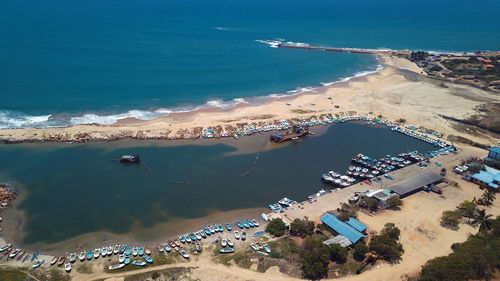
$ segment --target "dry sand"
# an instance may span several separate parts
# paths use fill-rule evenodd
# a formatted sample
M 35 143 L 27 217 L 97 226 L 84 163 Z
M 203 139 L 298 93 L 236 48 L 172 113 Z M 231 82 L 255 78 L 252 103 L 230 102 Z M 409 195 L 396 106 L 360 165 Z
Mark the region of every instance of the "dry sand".
M 107 140 L 125 138 L 136 138 L 141 139 L 154 138 L 165 139 L 194 136 L 189 132 L 196 128 L 205 128 L 219 126 L 234 126 L 238 123 L 255 123 L 261 121 L 271 122 L 275 120 L 310 117 L 328 113 L 336 114 L 341 112 L 354 111 L 361 114 L 381 115 L 392 121 L 402 118 L 406 119 L 408 124 L 415 124 L 447 134 L 461 135 L 480 143 L 493 144 L 498 140 L 494 137 L 470 135 L 465 132 L 456 132 L 451 123 L 441 118 L 438 114 L 464 119 L 478 113 L 476 107 L 482 104 L 500 101 L 497 95 L 473 87 L 432 80 L 421 74 L 422 70 L 413 63 L 405 59 L 387 55 L 380 55 L 381 62 L 385 65 L 384 69 L 376 73 L 356 78 L 324 88 L 319 88 L 315 91 L 291 97 L 277 99 L 258 105 L 240 105 L 230 110 L 208 109 L 187 113 L 174 114 L 147 121 L 127 119 L 113 125 L 81 125 L 64 128 L 36 129 L 14 129 L 0 130 L 0 141 L 64 141 Z M 308 113 L 298 114 L 297 109 Z

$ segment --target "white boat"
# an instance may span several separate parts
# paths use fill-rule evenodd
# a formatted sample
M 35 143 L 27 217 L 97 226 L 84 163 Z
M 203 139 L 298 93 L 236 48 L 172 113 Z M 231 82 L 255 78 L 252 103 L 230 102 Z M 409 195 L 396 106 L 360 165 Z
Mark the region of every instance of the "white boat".
M 115 265 L 112 265 L 107 268 L 110 270 L 114 270 L 122 268 L 126 265 L 122 263 L 119 264 Z
M 256 227 L 259 227 L 260 225 L 256 219 L 252 219 L 251 221 L 253 222 Z
M 202 240 L 202 237 L 200 233 L 198 232 L 196 232 L 195 235 L 198 240 Z
M 101 253 L 102 257 L 106 257 L 107 253 L 107 247 L 103 247 L 101 250 Z
M 59 258 L 55 257 L 51 260 L 50 264 L 51 266 L 55 264 L 56 264 L 56 263 L 58 259 Z
M 132 255 L 135 256 L 139 255 L 138 254 L 138 248 L 136 247 L 134 247 L 132 251 Z
M 107 255 L 110 256 L 113 254 L 113 247 L 109 246 L 107 250 Z
M 120 254 L 119 257 L 119 263 L 123 263 L 125 259 L 125 255 L 124 254 Z
M 15 249 L 9 256 L 9 258 L 16 258 L 14 257 L 18 255 L 21 250 L 19 249 Z
M 221 245 L 222 247 L 226 247 L 227 245 L 227 240 L 226 239 L 222 239 L 221 241 Z
M 186 251 L 182 250 L 179 250 L 179 254 L 186 259 L 189 259 L 189 255 Z
M 151 256 L 151 250 L 149 248 L 145 248 L 145 254 L 149 256 L 150 254 Z
M 235 239 L 240 239 L 240 234 L 238 230 L 235 230 L 234 233 Z
M 264 250 L 268 253 L 271 253 L 271 249 L 267 243 L 263 245 Z
M 86 257 L 86 253 L 87 252 L 83 251 L 79 254 L 79 259 L 80 261 L 84 261 Z
M 46 260 L 42 259 L 38 259 L 37 262 L 32 265 L 32 268 L 37 268 L 41 266 L 44 262 Z
M 131 263 L 134 265 L 139 266 L 145 266 L 147 263 L 145 261 L 141 261 L 135 260 Z
M 251 243 L 250 246 L 254 251 L 259 251 L 260 250 L 260 246 L 259 248 L 255 243 Z
M 5 251 L 12 247 L 12 244 L 6 244 L 6 245 L 0 248 L 0 253 Z
M 70 262 L 71 263 L 77 262 L 76 261 L 77 257 L 76 253 L 71 253 L 70 256 L 70 260 L 69 258 Z
M 95 249 L 94 252 L 94 256 L 93 254 L 94 259 L 95 259 L 99 258 L 100 254 L 100 249 Z
M 263 214 L 262 212 L 261 217 L 264 221 L 268 222 L 269 218 L 268 217 L 264 212 Z
M 120 247 L 119 245 L 115 245 L 113 250 L 113 254 L 115 255 L 119 253 Z
M 69 273 L 69 271 L 70 273 L 72 268 L 71 263 L 68 262 L 64 264 L 64 267 L 65 271 Z
M 232 242 L 233 241 L 228 238 L 227 239 L 227 244 L 229 247 L 233 247 L 234 245 L 234 243 Z

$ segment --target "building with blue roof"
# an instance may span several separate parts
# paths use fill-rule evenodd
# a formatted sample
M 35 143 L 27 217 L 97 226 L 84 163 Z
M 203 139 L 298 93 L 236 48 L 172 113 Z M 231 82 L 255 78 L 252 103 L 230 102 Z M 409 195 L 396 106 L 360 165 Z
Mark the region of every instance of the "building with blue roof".
M 478 184 L 483 187 L 492 189 L 498 191 L 498 189 L 500 185 L 500 171 L 490 167 L 486 166 L 486 170 L 482 170 L 479 172 L 470 176 L 472 182 Z
M 333 214 L 327 213 L 321 219 L 322 223 L 328 228 L 345 237 L 353 243 L 355 243 L 366 237 L 365 235 L 345 222 L 344 222 L 339 219 Z
M 485 163 L 498 169 L 499 167 L 500 169 L 500 147 L 490 147 L 489 150 L 488 156 L 484 159 Z
M 358 231 L 363 233 L 368 227 L 364 224 L 357 220 L 357 219 L 350 217 L 348 221 L 346 221 L 346 223 Z

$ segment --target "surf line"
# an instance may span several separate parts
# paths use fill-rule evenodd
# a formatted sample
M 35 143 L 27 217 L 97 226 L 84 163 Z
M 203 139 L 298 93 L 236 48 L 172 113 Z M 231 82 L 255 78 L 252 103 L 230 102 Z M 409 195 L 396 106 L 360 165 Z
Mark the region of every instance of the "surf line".
M 154 176 L 160 180 L 165 182 L 174 184 L 179 185 L 199 185 L 220 184 L 227 183 L 235 181 L 247 176 L 253 172 L 257 166 L 258 162 L 260 158 L 260 155 L 268 141 L 265 141 L 261 146 L 258 151 L 250 167 L 241 174 L 233 177 L 228 178 L 224 180 L 211 182 L 197 182 L 177 180 L 173 179 L 165 178 L 156 173 L 153 169 L 141 160 L 141 165 L 153 176 Z

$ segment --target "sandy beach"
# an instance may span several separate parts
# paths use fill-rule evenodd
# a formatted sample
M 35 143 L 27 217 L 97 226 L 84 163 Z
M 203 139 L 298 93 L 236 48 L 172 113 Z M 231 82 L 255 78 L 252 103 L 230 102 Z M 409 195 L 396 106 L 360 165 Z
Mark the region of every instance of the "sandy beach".
M 0 130 L 0 141 L 5 143 L 26 142 L 82 142 L 96 140 L 108 141 L 127 138 L 144 139 L 158 139 L 163 140 L 189 138 L 200 138 L 203 129 L 212 129 L 232 135 L 236 128 L 248 128 L 273 124 L 282 119 L 293 120 L 319 120 L 326 114 L 341 115 L 354 112 L 360 115 L 380 116 L 392 122 L 402 118 L 406 120 L 406 124 L 413 124 L 438 131 L 446 135 L 461 136 L 482 144 L 489 145 L 497 143 L 496 137 L 489 134 L 473 134 L 463 130 L 457 130 L 454 123 L 441 118 L 438 114 L 459 119 L 466 119 L 479 113 L 478 106 L 500 101 L 497 95 L 474 87 L 443 82 L 427 78 L 418 66 L 406 59 L 390 55 L 378 55 L 384 68 L 378 72 L 331 85 L 293 96 L 274 99 L 259 105 L 241 104 L 231 109 L 210 108 L 191 112 L 173 114 L 152 120 L 124 119 L 113 125 L 81 125 L 62 128 L 32 129 L 8 129 Z

